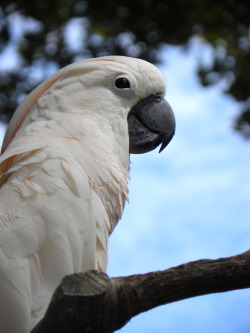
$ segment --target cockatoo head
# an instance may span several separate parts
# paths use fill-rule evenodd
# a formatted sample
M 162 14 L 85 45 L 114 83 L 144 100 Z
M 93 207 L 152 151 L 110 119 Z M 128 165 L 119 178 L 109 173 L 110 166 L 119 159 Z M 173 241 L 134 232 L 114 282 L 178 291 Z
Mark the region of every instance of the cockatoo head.
M 38 104 L 45 109 L 44 114 L 48 117 L 48 108 L 51 114 L 60 107 L 60 112 L 75 115 L 85 114 L 96 120 L 99 125 L 118 133 L 126 141 L 129 136 L 129 153 L 144 153 L 152 150 L 161 144 L 160 152 L 164 149 L 173 137 L 175 130 L 175 120 L 171 107 L 164 98 L 165 92 L 165 84 L 162 74 L 156 67 L 149 63 L 139 59 L 120 56 L 107 56 L 77 62 L 62 69 L 53 75 L 39 86 L 24 100 L 15 113 L 7 130 L 2 148 L 3 152 L 16 134 L 19 128 L 31 123 L 35 118 L 32 109 Z

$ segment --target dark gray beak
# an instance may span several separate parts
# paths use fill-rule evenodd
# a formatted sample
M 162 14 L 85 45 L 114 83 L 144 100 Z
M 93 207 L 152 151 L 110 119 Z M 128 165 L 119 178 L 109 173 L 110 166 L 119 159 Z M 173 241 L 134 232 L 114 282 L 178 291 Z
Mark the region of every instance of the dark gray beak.
M 149 152 L 161 144 L 159 152 L 160 152 L 168 145 L 175 133 L 175 118 L 171 107 L 167 101 L 159 94 L 154 94 L 138 102 L 131 110 L 128 115 L 128 125 L 130 145 L 129 144 L 130 153 L 137 154 Z

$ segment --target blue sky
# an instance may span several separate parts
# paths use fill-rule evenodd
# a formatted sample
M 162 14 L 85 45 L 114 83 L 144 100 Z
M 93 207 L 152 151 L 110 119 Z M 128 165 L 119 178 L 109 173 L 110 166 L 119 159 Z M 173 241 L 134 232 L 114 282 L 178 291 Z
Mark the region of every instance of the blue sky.
M 237 254 L 249 250 L 250 238 L 249 208 L 250 188 L 249 168 L 250 170 L 249 143 L 233 131 L 232 126 L 239 107 L 231 98 L 222 94 L 224 83 L 211 88 L 202 88 L 194 72 L 199 61 L 209 62 L 210 48 L 196 40 L 191 43 L 190 49 L 187 53 L 176 47 L 167 47 L 162 50 L 163 63 L 160 67 L 165 76 L 167 84 L 166 98 L 171 104 L 176 116 L 177 128 L 175 137 L 168 147 L 160 154 L 156 151 L 147 154 L 131 156 L 130 202 L 126 207 L 123 217 L 110 239 L 109 262 L 108 272 L 110 276 L 119 276 L 164 269 L 190 261 L 205 258 L 213 259 Z M 214 332 L 227 333 L 250 332 L 250 294 L 249 290 L 237 291 L 194 298 L 160 307 L 134 318 L 120 331 L 124 333 L 142 332 L 147 333 Z
M 190 261 L 207 258 L 212 259 L 238 254 L 249 249 L 250 239 L 249 207 L 250 187 L 249 171 L 250 167 L 249 150 L 250 144 L 233 131 L 232 124 L 239 106 L 229 97 L 222 94 L 224 83 L 211 88 L 201 88 L 195 73 L 195 68 L 200 61 L 210 62 L 211 48 L 197 40 L 192 42 L 188 53 L 177 47 L 166 47 L 162 49 L 162 63 L 160 67 L 165 76 L 167 84 L 167 92 L 166 97 L 174 109 L 177 125 L 176 135 L 170 145 L 160 154 L 156 151 L 147 154 L 131 156 L 130 203 L 126 205 L 123 217 L 110 239 L 108 275 L 113 276 L 120 276 L 169 268 Z M 227 333 L 250 332 L 250 291 L 246 290 L 198 297 L 160 307 L 132 319 L 120 332 L 125 333 L 163 333 L 198 332 L 209 333 L 213 332 Z

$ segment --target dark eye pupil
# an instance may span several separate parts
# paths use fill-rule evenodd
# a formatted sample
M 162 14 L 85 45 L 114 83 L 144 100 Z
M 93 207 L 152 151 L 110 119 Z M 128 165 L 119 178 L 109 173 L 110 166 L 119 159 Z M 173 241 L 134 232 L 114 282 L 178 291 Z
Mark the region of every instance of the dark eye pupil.
M 130 83 L 128 79 L 124 78 L 118 78 L 115 82 L 115 86 L 120 89 L 130 88 Z

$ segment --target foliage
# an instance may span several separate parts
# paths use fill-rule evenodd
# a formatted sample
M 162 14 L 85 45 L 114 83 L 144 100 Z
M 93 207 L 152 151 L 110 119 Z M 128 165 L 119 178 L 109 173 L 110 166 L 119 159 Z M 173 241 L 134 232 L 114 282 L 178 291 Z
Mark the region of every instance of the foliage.
M 225 92 L 229 94 L 239 102 L 240 113 L 234 127 L 242 132 L 243 136 L 250 137 L 250 103 L 248 82 L 250 75 L 250 46 L 249 25 L 250 9 L 248 1 L 240 0 L 222 0 L 217 2 L 209 0 L 166 0 L 108 0 L 104 1 L 98 0 L 86 1 L 78 0 L 28 1 L 4 1 L 0 8 L 0 59 L 6 59 L 10 51 L 15 51 L 15 56 L 4 69 L 0 64 L 0 116 L 7 121 L 12 114 L 20 100 L 42 80 L 57 69 L 79 59 L 110 54 L 119 54 L 139 57 L 157 63 L 159 50 L 164 43 L 188 47 L 188 42 L 192 36 L 198 36 L 213 45 L 213 59 L 210 67 L 200 67 L 197 72 L 203 85 L 217 84 L 221 79 L 227 83 Z

